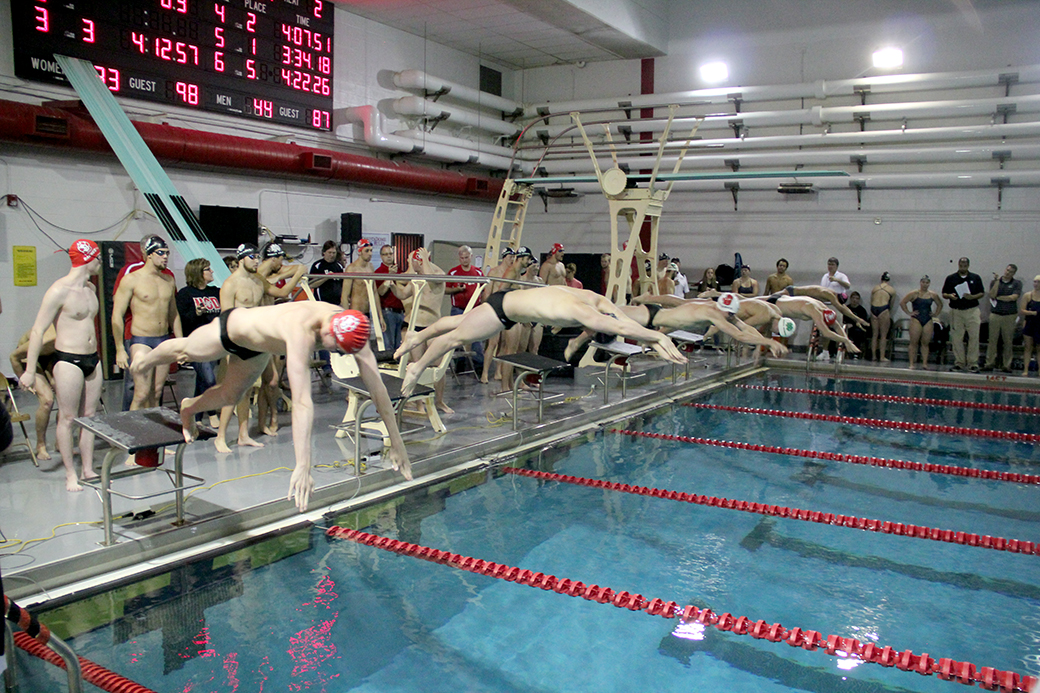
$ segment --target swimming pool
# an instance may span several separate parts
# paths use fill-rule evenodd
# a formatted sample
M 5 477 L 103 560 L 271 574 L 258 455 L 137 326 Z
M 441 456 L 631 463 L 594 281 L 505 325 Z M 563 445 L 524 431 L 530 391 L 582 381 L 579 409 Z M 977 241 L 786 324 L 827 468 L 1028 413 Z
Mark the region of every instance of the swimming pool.
M 287 533 L 222 556 L 202 560 L 39 615 L 81 655 L 158 691 L 690 691 L 898 691 L 950 691 L 955 683 L 721 631 L 685 627 L 671 620 L 538 590 L 325 536 L 315 528 Z M 1040 556 L 936 542 L 502 474 L 493 470 L 463 477 L 329 521 L 397 539 L 583 582 L 806 629 L 1027 674 L 1040 673 Z M 605 430 L 516 461 L 517 465 L 569 475 L 1022 540 L 1038 539 L 1037 486 L 646 438 Z M 676 406 L 620 423 L 615 428 L 1029 474 L 1040 473 L 1040 457 L 1031 443 L 913 432 Z M 1033 414 L 831 397 L 790 390 L 835 390 L 833 380 L 773 373 L 744 382 L 783 390 L 728 388 L 697 400 L 705 404 L 818 413 L 1031 433 L 1038 428 Z M 1031 406 L 1034 396 L 844 380 L 841 391 Z M 22 664 L 24 690 L 60 690 L 64 679 L 35 661 Z

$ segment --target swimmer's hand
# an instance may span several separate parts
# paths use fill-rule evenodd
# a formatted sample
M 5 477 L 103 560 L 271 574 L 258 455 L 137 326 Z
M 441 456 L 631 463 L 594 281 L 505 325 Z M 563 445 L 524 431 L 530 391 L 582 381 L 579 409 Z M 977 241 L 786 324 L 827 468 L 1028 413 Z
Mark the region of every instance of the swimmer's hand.
M 125 349 L 117 349 L 116 358 L 116 365 L 122 370 L 127 370 L 129 365 L 129 361 L 127 353 Z
M 689 361 L 678 350 L 670 339 L 661 334 L 661 339 L 655 341 L 651 343 L 652 348 L 663 358 L 668 361 L 676 364 L 685 366 Z
M 30 375 L 27 370 L 20 375 L 19 380 L 20 387 L 34 394 L 36 393 L 35 388 L 35 374 Z
M 306 511 L 308 504 L 310 495 L 314 485 L 312 476 L 309 467 L 301 467 L 297 466 L 294 470 L 290 480 L 290 486 L 287 498 L 295 501 L 297 509 L 301 512 Z
M 770 351 L 774 357 L 781 358 L 785 356 L 788 352 L 788 348 L 782 344 L 778 342 L 771 340 L 771 344 L 769 346 Z
M 399 450 L 392 446 L 385 454 L 386 459 L 391 465 L 394 470 L 398 471 L 403 475 L 405 479 L 411 481 L 413 476 L 408 455 L 406 451 L 402 449 Z

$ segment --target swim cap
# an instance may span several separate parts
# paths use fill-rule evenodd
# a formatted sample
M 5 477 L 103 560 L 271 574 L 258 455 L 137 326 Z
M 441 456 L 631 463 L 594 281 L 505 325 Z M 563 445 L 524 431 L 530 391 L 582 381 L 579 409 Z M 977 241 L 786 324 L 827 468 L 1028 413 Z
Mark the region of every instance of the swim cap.
M 419 250 L 418 249 L 412 253 L 412 260 L 417 262 L 422 260 L 421 255 Z
M 159 250 L 168 248 L 167 244 L 161 237 L 153 235 L 146 240 L 145 247 L 145 254 L 149 255 Z
M 533 254 L 529 247 L 525 246 L 521 246 L 517 248 L 515 253 L 516 257 L 529 257 L 534 258 Z
M 96 243 L 87 239 L 80 239 L 73 243 L 68 252 L 72 263 L 72 267 L 79 267 L 87 264 L 100 255 L 100 249 Z
M 333 315 L 330 322 L 331 332 L 337 344 L 342 351 L 348 354 L 356 353 L 362 349 L 367 342 L 370 331 L 370 320 L 362 313 L 355 310 L 348 309 Z
M 248 243 L 243 243 L 237 247 L 235 255 L 236 259 L 240 260 L 244 258 L 258 253 L 258 249 L 254 244 Z
M 549 254 L 552 255 L 565 250 L 563 244 L 557 242 L 553 244 Z
M 661 253 L 659 256 L 659 261 L 669 260 L 670 258 L 668 254 L 666 253 Z
M 366 247 L 374 247 L 373 242 L 370 240 L 363 238 L 358 241 L 358 250 L 362 249 Z
M 677 273 L 678 273 L 679 269 L 678 265 L 674 263 L 669 263 L 665 269 L 667 270 L 665 271 L 673 271 Z
M 734 293 L 728 292 L 720 295 L 716 302 L 719 309 L 725 312 L 734 314 L 737 312 L 740 302 L 740 298 Z
M 511 247 L 507 246 L 500 251 L 500 258 L 504 258 L 509 255 L 515 255 L 515 251 Z
M 890 280 L 890 276 L 889 272 L 885 271 L 881 276 L 881 281 L 888 281 Z
M 285 257 L 286 254 L 279 244 L 275 243 L 272 243 L 265 245 L 262 254 L 263 259 L 266 259 L 280 257 Z
M 789 337 L 795 333 L 796 329 L 796 323 L 790 318 L 785 317 L 778 320 L 777 331 L 781 337 Z
M 837 321 L 837 313 L 833 310 L 828 308 L 823 311 L 823 317 L 824 321 L 827 326 L 833 326 Z

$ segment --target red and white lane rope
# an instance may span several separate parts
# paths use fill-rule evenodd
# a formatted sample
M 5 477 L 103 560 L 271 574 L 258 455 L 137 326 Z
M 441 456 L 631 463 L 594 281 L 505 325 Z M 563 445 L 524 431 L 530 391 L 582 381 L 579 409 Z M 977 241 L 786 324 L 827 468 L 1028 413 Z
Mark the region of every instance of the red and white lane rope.
M 954 434 L 961 436 L 1007 440 L 1021 442 L 1040 442 L 1040 435 L 1035 434 L 920 423 L 858 417 L 853 417 L 802 412 L 720 405 L 691 402 L 683 405 L 684 406 L 703 409 L 811 420 L 815 420 L 917 432 Z
M 953 407 L 988 410 L 994 411 L 1040 415 L 1040 407 L 989 403 L 960 400 L 951 400 L 916 397 L 847 392 L 838 392 L 825 390 L 738 384 L 737 388 L 770 392 L 792 393 L 825 396 L 894 403 Z
M 979 390 L 1023 394 L 1040 395 L 1040 389 L 1018 388 L 989 385 L 969 385 L 907 379 L 872 377 L 843 373 L 840 379 L 912 385 L 926 386 L 947 389 Z
M 1037 682 L 1037 678 L 988 667 L 977 668 L 973 663 L 945 658 L 934 659 L 927 653 L 916 655 L 910 650 L 899 651 L 874 643 L 862 644 L 857 640 L 836 635 L 823 636 L 820 632 L 796 627 L 787 629 L 781 624 L 725 613 L 719 614 L 690 605 L 685 606 L 658 598 L 648 599 L 640 594 L 626 591 L 616 592 L 612 589 L 543 573 L 465 556 L 350 529 L 335 526 L 326 531 L 329 536 L 491 577 L 587 600 L 669 619 L 679 617 L 684 623 L 695 622 L 737 635 L 744 635 L 776 643 L 782 641 L 790 646 L 823 653 L 857 658 L 864 662 L 916 672 L 922 675 L 936 675 L 939 679 L 1010 693 L 1028 693 Z
M 1040 545 L 1031 541 L 1018 540 L 953 530 L 856 517 L 848 515 L 821 512 L 775 505 L 638 486 L 608 481 L 512 467 L 502 467 L 502 472 L 539 479 L 652 497 L 784 518 L 941 542 L 953 543 L 1000 551 L 1033 555 L 1040 555 Z
M 622 429 L 611 429 L 612 432 L 633 436 L 734 449 L 762 452 L 896 469 L 1017 483 L 1040 484 L 1040 475 L 1025 474 L 928 463 L 923 463 L 894 459 L 773 446 L 696 437 L 654 433 Z

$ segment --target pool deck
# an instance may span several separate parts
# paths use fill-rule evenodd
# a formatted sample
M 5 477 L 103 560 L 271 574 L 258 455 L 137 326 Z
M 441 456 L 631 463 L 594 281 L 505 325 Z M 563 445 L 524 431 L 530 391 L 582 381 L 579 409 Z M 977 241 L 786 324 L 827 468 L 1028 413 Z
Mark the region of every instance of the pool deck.
M 499 384 L 481 385 L 472 374 L 446 377 L 446 400 L 456 413 L 442 416 L 448 432 L 438 435 L 427 425 L 405 437 L 415 476 L 411 483 L 381 465 L 378 457 L 371 458 L 359 480 L 351 464 L 353 441 L 333 435 L 345 412 L 345 390 L 324 391 L 314 379 L 315 420 L 312 439 L 315 488 L 308 511 L 300 514 L 286 496 L 294 457 L 288 413 L 281 413 L 278 436 L 253 436 L 265 444 L 261 449 L 232 446 L 232 453 L 218 454 L 209 440 L 185 446 L 184 471 L 207 480 L 185 499 L 186 526 L 174 527 L 174 494 L 138 501 L 115 497 L 113 504 L 115 546 L 103 546 L 101 494 L 89 488 L 74 494 L 64 491 L 63 468 L 56 452 L 36 470 L 24 448 L 7 453 L 0 468 L 0 479 L 7 491 L 0 500 L 4 546 L 0 560 L 7 593 L 26 607 L 90 590 L 99 585 L 137 577 L 201 554 L 217 551 L 260 535 L 312 523 L 323 524 L 327 515 L 378 501 L 407 490 L 487 468 L 497 460 L 568 438 L 760 372 L 751 362 L 728 368 L 726 353 L 696 351 L 688 382 L 680 372 L 673 385 L 671 367 L 644 359 L 633 360 L 633 370 L 643 375 L 629 383 L 625 398 L 613 377 L 607 405 L 600 382 L 604 369 L 582 369 L 575 378 L 550 378 L 545 383 L 546 395 L 558 395 L 556 403 L 546 404 L 544 422 L 537 423 L 537 406 L 531 398 L 521 401 L 519 430 L 513 432 L 510 396 L 495 396 Z M 843 366 L 843 373 L 944 383 L 999 384 L 1040 389 L 1037 379 L 907 370 L 854 364 Z M 115 481 L 112 487 L 136 496 L 171 487 L 164 473 L 149 473 Z M 793 355 L 785 360 L 765 360 L 768 367 L 806 371 L 805 356 Z M 185 396 L 194 376 L 189 372 L 176 376 L 178 396 Z M 122 382 L 106 383 L 106 402 L 119 402 Z M 30 411 L 36 405 L 30 394 L 16 393 L 20 408 Z M 817 364 L 812 368 L 813 375 L 834 375 L 834 364 Z M 99 441 L 94 461 L 99 465 L 107 448 Z M 378 453 L 379 440 L 364 440 L 366 450 Z M 405 427 L 425 423 L 425 418 L 405 417 Z M 238 425 L 233 420 L 228 440 L 234 440 Z M 15 442 L 22 439 L 16 424 Z M 53 424 L 48 434 L 53 447 Z

